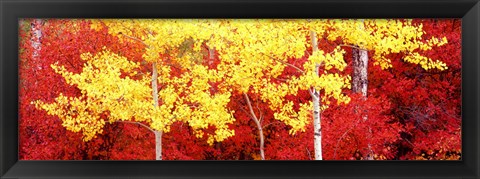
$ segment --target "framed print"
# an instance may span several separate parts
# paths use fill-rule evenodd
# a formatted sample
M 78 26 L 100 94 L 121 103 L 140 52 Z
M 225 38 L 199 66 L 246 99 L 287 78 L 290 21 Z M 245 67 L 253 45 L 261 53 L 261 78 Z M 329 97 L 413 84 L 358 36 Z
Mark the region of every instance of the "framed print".
M 137 178 L 300 178 L 479 178 L 479 143 L 478 80 L 479 10 L 478 0 L 454 1 L 293 1 L 122 1 L 2 1 L 1 66 L 0 175 L 5 178 L 116 178 L 120 177 Z

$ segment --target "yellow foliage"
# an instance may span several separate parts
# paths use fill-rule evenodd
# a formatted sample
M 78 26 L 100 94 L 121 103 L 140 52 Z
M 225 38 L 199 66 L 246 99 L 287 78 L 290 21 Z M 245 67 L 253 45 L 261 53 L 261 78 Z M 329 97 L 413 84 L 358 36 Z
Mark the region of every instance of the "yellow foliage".
M 146 122 L 152 129 L 166 132 L 170 130 L 169 125 L 176 121 L 188 122 L 193 129 L 203 129 L 209 126 L 216 126 L 217 130 L 214 137 L 219 142 L 235 134 L 228 128 L 227 124 L 233 123 L 234 119 L 231 111 L 226 110 L 226 105 L 229 101 L 230 93 L 221 93 L 213 95 L 208 94 L 208 82 L 199 76 L 207 76 L 214 73 L 200 67 L 194 69 L 191 75 L 197 77 L 192 79 L 192 87 L 195 91 L 188 92 L 187 95 L 179 96 L 185 91 L 178 91 L 177 82 L 185 83 L 185 79 L 178 77 L 178 82 L 173 80 L 169 83 L 164 82 L 165 86 L 157 92 L 162 104 L 157 107 L 153 106 L 152 90 L 150 85 L 151 79 L 147 76 L 139 80 L 134 80 L 128 77 L 121 78 L 121 71 L 129 73 L 138 68 L 139 64 L 129 61 L 125 58 L 106 50 L 94 56 L 87 53 L 82 55 L 82 59 L 86 61 L 82 73 L 76 74 L 69 72 L 62 66 L 52 65 L 53 69 L 64 77 L 69 85 L 76 85 L 82 92 L 82 98 L 67 97 L 60 95 L 54 103 L 48 104 L 41 101 L 33 102 L 37 107 L 47 111 L 49 115 L 59 116 L 63 121 L 63 125 L 69 130 L 83 133 L 85 141 L 91 140 L 97 133 L 101 133 L 105 120 L 109 122 L 126 121 Z M 107 119 L 99 119 L 104 112 L 109 114 Z M 190 103 L 197 104 L 196 108 L 186 105 Z M 206 79 L 217 79 L 212 77 Z
M 236 133 L 227 126 L 235 121 L 232 109 L 226 107 L 234 93 L 250 93 L 257 94 L 263 102 L 267 103 L 277 119 L 292 127 L 291 134 L 304 130 L 311 117 L 312 103 L 301 104 L 298 110 L 294 109 L 293 102 L 286 100 L 286 95 L 296 95 L 299 90 L 310 90 L 323 91 L 321 110 L 330 106 L 330 99 L 334 99 L 339 103 L 347 103 L 351 100 L 341 91 L 350 88 L 350 75 L 343 76 L 332 72 L 343 71 L 347 65 L 343 58 L 344 52 L 339 46 L 333 52 L 326 52 L 322 50 L 314 51 L 303 64 L 289 64 L 287 60 L 301 58 L 307 56 L 306 50 L 311 47 L 310 38 L 310 31 L 314 31 L 320 37 L 325 35 L 329 41 L 341 39 L 345 44 L 372 51 L 374 63 L 385 69 L 392 67 L 388 54 L 402 52 L 406 54 L 404 61 L 418 65 L 425 69 L 447 69 L 445 63 L 427 58 L 417 53 L 447 43 L 446 38 L 422 40 L 423 31 L 421 26 L 413 26 L 410 20 L 382 20 L 378 19 L 356 20 L 317 20 L 247 19 L 238 20 L 224 19 L 97 19 L 92 21 L 91 28 L 97 30 L 105 27 L 111 35 L 117 36 L 123 41 L 137 41 L 145 44 L 144 60 L 149 64 L 155 63 L 158 74 L 158 89 L 159 106 L 154 106 L 151 83 L 153 72 L 143 74 L 141 79 L 135 80 L 131 77 L 139 74 L 143 64 L 133 62 L 104 48 L 102 52 L 95 54 L 84 53 L 80 56 L 86 62 L 81 73 L 75 74 L 56 64 L 51 66 L 56 72 L 64 77 L 68 84 L 77 86 L 81 90 L 82 96 L 76 98 L 59 95 L 54 103 L 48 104 L 41 101 L 34 101 L 35 105 L 53 115 L 59 116 L 68 130 L 84 133 L 84 140 L 89 140 L 102 131 L 105 122 L 132 121 L 146 123 L 151 129 L 168 132 L 173 121 L 187 122 L 194 130 L 197 137 L 204 137 L 202 130 L 214 125 L 216 129 L 215 134 L 208 134 L 208 143 L 212 144 L 216 141 L 222 141 Z M 204 46 L 213 49 L 220 60 L 214 70 L 203 64 Z M 287 77 L 280 83 L 277 79 L 287 68 L 295 68 L 299 73 Z M 213 83 L 219 84 L 217 91 L 212 91 Z M 171 75 L 174 67 L 181 75 Z M 102 114 L 107 114 L 108 118 L 101 119 Z M 321 73 L 317 74 L 317 69 L 321 69 Z
M 319 51 L 310 56 L 310 61 L 304 64 L 304 73 L 299 77 L 293 76 L 284 83 L 278 84 L 272 83 L 270 79 L 278 77 L 287 66 L 286 61 L 290 58 L 302 58 L 309 44 L 308 38 L 310 28 L 322 33 L 327 30 L 326 21 L 320 20 L 292 20 L 258 19 L 231 20 L 227 19 L 211 20 L 193 19 L 173 20 L 95 20 L 91 28 L 97 29 L 105 24 L 111 34 L 116 35 L 122 34 L 125 40 L 141 40 L 148 47 L 143 57 L 148 61 L 162 63 L 159 54 L 172 53 L 187 40 L 193 40 L 194 47 L 193 51 L 199 51 L 200 44 L 204 43 L 215 50 L 221 60 L 216 69 L 210 71 L 204 66 L 192 63 L 192 54 L 173 55 L 172 61 L 188 71 L 180 77 L 171 77 L 166 75 L 158 81 L 175 83 L 180 88 L 188 93 L 184 100 L 197 105 L 195 110 L 191 112 L 189 124 L 196 130 L 208 127 L 210 120 L 224 121 L 216 125 L 218 130 L 216 137 L 207 139 L 209 143 L 233 135 L 233 131 L 228 131 L 226 125 L 221 125 L 234 121 L 226 106 L 229 101 L 230 93 L 236 92 L 241 93 L 253 92 L 259 94 L 262 100 L 268 103 L 271 109 L 277 112 L 276 119 L 280 120 L 293 127 L 293 131 L 302 130 L 308 122 L 304 111 L 299 113 L 304 117 L 296 117 L 292 118 L 293 110 L 284 99 L 286 95 L 296 94 L 300 90 L 306 90 L 314 87 L 319 90 L 325 89 L 327 97 L 334 97 L 340 102 L 347 102 L 349 98 L 341 94 L 342 88 L 349 87 L 349 78 L 331 74 L 317 76 L 313 74 L 313 65 L 321 62 L 326 70 L 334 68 L 342 70 L 347 66 L 343 58 L 343 52 L 339 47 L 330 53 Z M 209 95 L 210 82 L 220 82 L 220 90 L 217 95 Z M 189 87 L 181 84 L 191 83 Z M 302 110 L 309 111 L 303 106 Z M 165 99 L 173 98 L 173 95 Z
M 348 45 L 355 45 L 360 48 L 370 50 L 374 52 L 373 59 L 375 65 L 380 65 L 384 69 L 392 67 L 389 59 L 386 58 L 387 54 L 403 52 L 410 55 L 406 56 L 405 61 L 410 63 L 417 64 L 426 70 L 435 68 L 441 70 L 447 69 L 446 64 L 440 61 L 430 59 L 415 52 L 420 50 L 423 51 L 429 50 L 436 46 L 441 46 L 448 43 L 447 39 L 444 37 L 440 39 L 434 37 L 424 42 L 421 37 L 424 33 L 422 25 L 416 26 L 412 25 L 412 20 L 386 19 L 347 20 L 334 19 L 327 22 L 331 28 L 327 33 L 329 40 L 341 39 Z

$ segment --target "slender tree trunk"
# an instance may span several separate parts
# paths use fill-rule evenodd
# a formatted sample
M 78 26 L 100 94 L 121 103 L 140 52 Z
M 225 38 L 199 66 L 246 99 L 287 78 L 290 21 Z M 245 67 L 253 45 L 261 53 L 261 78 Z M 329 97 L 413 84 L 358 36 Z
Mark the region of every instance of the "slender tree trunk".
M 265 160 L 264 147 L 264 136 L 262 127 L 259 121 L 258 120 L 254 120 L 257 126 L 258 131 L 260 138 L 260 150 L 259 148 L 260 152 L 261 160 Z
M 213 64 L 214 60 L 214 56 L 215 50 L 213 47 L 210 47 L 208 48 L 209 52 L 209 59 L 208 64 L 209 66 Z
M 312 98 L 313 105 L 314 131 L 314 150 L 315 160 L 322 160 L 322 140 L 321 121 L 321 113 L 320 108 L 321 104 L 320 93 L 314 88 L 313 87 Z M 310 32 L 312 47 L 312 51 L 314 52 L 318 51 L 318 42 L 316 33 L 313 31 Z M 320 64 L 316 64 L 314 70 L 316 75 L 318 76 L 319 74 L 319 69 Z
M 354 48 L 353 51 L 353 68 L 354 66 L 353 74 L 352 91 L 355 93 L 361 93 L 365 101 L 367 99 L 368 81 L 368 51 L 364 49 L 360 49 Z M 368 146 L 369 153 L 367 157 L 367 160 L 373 160 L 373 151 L 372 151 L 370 142 L 369 141 Z M 369 138 L 373 137 L 372 136 L 371 128 L 369 127 L 368 126 L 369 134 Z M 364 121 L 368 120 L 368 116 L 366 115 L 362 117 Z M 362 24 L 359 28 L 361 30 L 365 29 L 364 28 Z
M 34 19 L 31 23 L 31 34 L 32 32 L 31 44 L 34 50 L 32 54 L 33 59 L 34 58 L 38 57 L 39 53 L 41 49 L 41 39 L 43 34 L 41 28 L 41 27 L 43 24 L 43 20 L 39 19 Z
M 264 147 L 264 140 L 263 129 L 261 125 L 260 121 L 255 114 L 252 107 L 251 103 L 247 94 L 244 94 L 244 96 L 247 102 L 247 104 L 249 108 L 252 119 L 256 124 L 258 131 L 260 139 L 260 152 L 261 160 L 265 160 Z
M 156 106 L 157 108 L 159 104 L 158 101 L 158 90 L 157 85 L 158 85 L 157 81 L 158 77 L 158 74 L 156 66 L 156 62 L 154 62 L 152 66 L 152 94 L 155 108 Z M 155 137 L 155 144 L 156 160 L 162 160 L 162 137 L 163 131 L 156 130 L 154 131 Z
M 162 136 L 163 132 L 161 131 L 154 131 L 155 135 L 155 146 L 156 156 L 156 160 L 162 160 Z

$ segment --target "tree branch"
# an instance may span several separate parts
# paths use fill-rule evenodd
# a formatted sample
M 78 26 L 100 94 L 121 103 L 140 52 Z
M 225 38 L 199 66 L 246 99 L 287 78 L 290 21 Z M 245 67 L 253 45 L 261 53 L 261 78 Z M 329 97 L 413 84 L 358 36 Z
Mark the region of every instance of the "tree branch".
M 272 122 L 263 126 L 262 128 L 265 128 L 269 126 L 270 125 L 281 123 L 280 121 L 274 121 L 276 122 Z
M 308 89 L 308 91 L 310 94 L 312 98 L 317 99 L 317 96 L 315 96 L 314 91 L 316 89 L 311 88 L 313 89 Z
M 117 122 L 121 122 L 125 123 L 136 124 L 142 126 L 146 128 L 152 132 L 155 132 L 153 129 L 148 126 L 144 124 L 139 122 L 125 121 L 115 121 Z
M 361 118 L 359 118 L 354 125 L 346 130 L 337 141 L 334 151 L 333 159 L 334 158 L 335 160 L 337 150 L 340 142 L 345 136 L 345 135 L 349 133 L 350 131 L 351 130 L 359 124 Z
M 252 116 L 254 120 L 257 124 L 257 125 L 261 126 L 258 124 L 260 124 L 258 119 L 256 115 L 253 110 L 251 103 L 247 94 L 245 93 L 244 92 L 244 96 L 246 100 L 247 104 L 248 108 L 249 106 L 250 113 Z
M 258 119 L 255 114 L 249 98 L 247 94 L 245 93 L 244 92 L 244 96 L 248 105 L 250 112 L 253 118 L 252 118 L 256 124 L 259 131 L 260 143 L 260 151 L 261 159 L 264 160 L 265 160 L 264 149 L 264 142 L 263 129 L 261 125 L 259 120 Z
M 121 33 L 121 35 L 122 35 L 131 39 L 139 42 L 148 47 L 150 46 L 148 45 L 140 39 L 139 39 L 135 37 L 131 36 Z
M 262 54 L 274 60 L 283 64 L 291 67 L 295 69 L 300 72 L 304 73 L 306 72 L 297 67 L 289 63 L 282 61 L 271 56 L 263 53 Z
M 309 160 L 312 160 L 311 154 L 307 147 L 305 148 L 308 154 Z
M 343 44 L 341 44 L 337 46 L 345 47 L 349 47 L 354 48 L 360 50 L 364 50 L 368 51 L 368 49 L 364 49 L 356 46 Z
M 259 113 L 259 122 L 261 123 L 263 118 L 263 114 L 261 110 L 260 109 L 258 103 L 259 105 L 258 99 L 257 97 L 257 100 L 256 107 Z

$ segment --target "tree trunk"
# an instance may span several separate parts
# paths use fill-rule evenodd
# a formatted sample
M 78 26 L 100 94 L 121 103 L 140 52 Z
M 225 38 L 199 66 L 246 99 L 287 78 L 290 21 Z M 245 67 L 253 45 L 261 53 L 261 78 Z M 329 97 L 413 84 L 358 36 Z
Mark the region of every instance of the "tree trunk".
M 156 131 L 154 131 L 155 137 L 155 146 L 156 156 L 156 160 L 162 160 L 162 136 L 163 132 L 161 131 L 154 130 Z
M 261 160 L 265 160 L 264 147 L 264 140 L 263 129 L 261 125 L 260 121 L 255 114 L 252 107 L 251 103 L 247 94 L 244 94 L 244 96 L 246 100 L 247 104 L 249 108 L 252 119 L 256 124 L 258 131 L 260 139 L 260 145 L 259 143 L 260 148 L 260 152 Z
M 353 64 L 354 68 L 353 72 L 353 76 L 352 91 L 355 93 L 362 93 L 363 97 L 365 98 L 367 97 L 368 79 L 368 54 L 367 50 L 363 49 L 362 50 L 363 46 L 358 48 L 353 48 Z M 359 20 L 363 23 L 361 23 L 358 28 L 361 32 L 365 29 L 363 24 L 364 20 Z
M 257 126 L 258 131 L 260 139 L 260 150 L 259 148 L 260 152 L 261 160 L 265 160 L 264 147 L 264 136 L 262 127 L 259 121 L 258 120 L 254 120 Z
M 34 19 L 31 23 L 31 34 L 32 32 L 31 44 L 34 50 L 32 54 L 33 59 L 34 58 L 38 57 L 39 53 L 41 49 L 41 45 L 42 31 L 40 27 L 42 26 L 43 22 L 43 20 L 39 19 Z
M 365 98 L 367 97 L 368 81 L 368 53 L 366 50 L 362 49 L 358 49 L 354 48 L 353 51 L 353 64 L 354 68 L 353 73 L 352 91 L 355 93 L 361 93 Z
M 214 61 L 214 57 L 215 49 L 212 47 L 210 47 L 208 48 L 209 52 L 209 58 L 208 65 L 211 66 L 212 65 Z
M 154 107 L 158 107 L 159 103 L 158 102 L 158 90 L 157 85 L 158 74 L 156 66 L 156 62 L 155 61 L 152 65 L 152 94 L 154 103 Z M 155 138 L 155 144 L 156 160 L 162 160 L 162 135 L 163 131 L 154 130 Z
M 361 93 L 365 101 L 367 99 L 368 81 L 368 51 L 364 49 L 356 48 L 354 48 L 353 51 L 353 74 L 352 91 L 355 93 Z M 370 142 L 369 141 L 368 146 L 369 153 L 367 157 L 367 160 L 373 160 L 373 151 L 372 151 Z M 369 127 L 368 126 L 369 133 L 369 137 L 367 138 L 371 138 L 372 136 L 371 128 Z M 362 117 L 365 122 L 369 118 L 366 115 Z M 358 29 L 363 30 L 364 29 L 363 25 L 361 25 Z
M 320 107 L 321 103 L 320 94 L 315 88 L 313 88 L 312 97 L 313 106 L 314 130 L 314 150 L 315 160 L 322 160 L 322 147 L 321 140 L 322 135 L 321 126 L 321 114 Z M 312 51 L 314 52 L 318 51 L 318 42 L 316 33 L 313 31 L 310 32 L 312 47 Z M 317 74 L 318 77 L 319 73 L 318 67 L 319 69 L 320 64 L 316 64 L 314 69 L 316 76 Z

